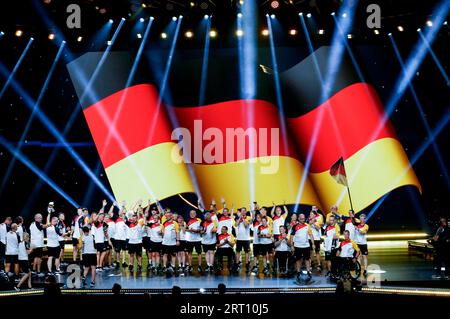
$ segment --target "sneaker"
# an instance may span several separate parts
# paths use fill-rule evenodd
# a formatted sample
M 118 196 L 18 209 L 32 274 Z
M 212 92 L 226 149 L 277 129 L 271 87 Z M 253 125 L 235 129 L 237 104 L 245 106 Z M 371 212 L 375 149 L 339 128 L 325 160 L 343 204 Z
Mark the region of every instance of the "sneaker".
M 97 267 L 96 270 L 96 272 L 102 272 L 103 271 L 102 267 Z
M 94 288 L 95 286 L 95 282 L 91 282 L 90 284 L 90 288 Z
M 47 272 L 46 276 L 53 276 L 56 275 L 52 272 Z
M 128 268 L 130 273 L 133 273 L 134 272 L 134 268 L 133 265 L 130 265 Z
M 316 269 L 318 273 L 321 273 L 322 271 L 322 266 L 320 265 L 318 265 Z
M 197 272 L 201 273 L 203 270 L 201 266 L 198 266 L 197 271 Z
M 138 272 L 142 272 L 142 266 L 140 265 L 138 265 L 137 270 Z
M 128 266 L 126 262 L 123 262 L 122 265 L 123 268 L 126 268 Z
M 19 292 L 20 291 L 22 290 L 17 286 L 14 286 L 15 291 Z
M 62 273 L 61 269 L 56 269 L 55 273 L 58 274 L 62 274 L 63 272 Z

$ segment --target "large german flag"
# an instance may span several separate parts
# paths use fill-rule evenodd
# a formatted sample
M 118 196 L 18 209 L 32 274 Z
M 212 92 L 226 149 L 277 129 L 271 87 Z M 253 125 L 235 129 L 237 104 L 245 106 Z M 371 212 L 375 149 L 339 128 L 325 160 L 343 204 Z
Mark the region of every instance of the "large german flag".
M 293 62 L 280 73 L 286 117 L 281 116 L 275 102 L 273 87 L 273 75 L 258 72 L 258 96 L 250 100 L 240 100 L 236 53 L 215 54 L 210 57 L 204 105 L 197 105 L 202 61 L 194 53 L 179 54 L 175 57 L 165 93 L 160 95 L 158 71 L 160 67 L 152 55 L 140 65 L 132 81 L 127 81 L 134 57 L 128 53 L 111 53 L 99 70 L 95 71 L 102 53 L 87 53 L 69 64 L 68 68 L 81 103 L 89 127 L 116 198 L 132 202 L 140 198 L 165 198 L 181 193 L 194 192 L 196 183 L 204 202 L 224 196 L 238 206 L 246 206 L 253 198 L 263 205 L 284 201 L 288 203 L 317 204 L 325 209 L 341 200 L 341 210 L 347 211 L 349 205 L 341 194 L 343 190 L 328 173 L 329 168 L 339 157 L 343 157 L 354 199 L 354 209 L 360 211 L 391 190 L 404 185 L 420 186 L 412 169 L 402 179 L 397 178 L 410 165 L 390 123 L 380 125 L 384 113 L 381 103 L 372 87 L 358 81 L 349 63 L 344 61 L 338 71 L 330 96 L 323 96 L 315 62 L 322 75 L 326 74 L 329 48 L 323 47 L 302 61 Z M 190 132 L 195 153 L 187 154 L 183 146 L 183 156 L 192 162 L 189 166 L 179 160 L 181 152 L 174 137 L 174 129 L 181 127 Z M 316 141 L 309 171 L 305 173 L 303 164 L 314 140 Z M 243 133 L 232 137 L 232 146 L 226 138 L 230 131 Z M 266 52 L 260 52 L 260 62 L 270 61 Z M 299 191 L 304 174 L 308 174 L 300 195 Z M 96 76 L 87 88 L 86 82 L 95 72 Z M 241 137 L 245 147 L 236 147 Z M 198 148 L 201 155 L 214 154 L 210 160 L 207 155 L 198 157 Z M 287 132 L 281 129 L 283 122 L 287 127 Z M 258 144 L 265 139 L 268 145 Z M 265 131 L 265 135 L 251 135 Z

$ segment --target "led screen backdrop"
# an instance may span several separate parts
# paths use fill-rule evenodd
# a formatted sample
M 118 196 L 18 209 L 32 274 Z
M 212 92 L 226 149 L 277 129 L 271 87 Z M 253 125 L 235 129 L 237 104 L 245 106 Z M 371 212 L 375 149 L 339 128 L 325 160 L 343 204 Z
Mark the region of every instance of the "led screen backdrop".
M 269 50 L 260 48 L 256 65 L 256 93 L 253 99 L 242 99 L 240 92 L 239 64 L 236 50 L 219 49 L 210 54 L 206 69 L 202 62 L 202 52 L 193 50 L 178 51 L 169 70 L 162 57 L 168 52 L 149 50 L 136 66 L 136 72 L 131 72 L 136 55 L 126 52 L 113 52 L 103 59 L 103 52 L 88 52 L 67 65 L 87 122 L 116 199 L 131 203 L 139 199 L 162 199 L 184 193 L 197 193 L 205 203 L 224 197 L 237 206 L 246 206 L 256 199 L 260 205 L 272 206 L 272 202 L 314 204 L 326 209 L 337 202 L 344 213 L 350 208 L 346 190 L 329 175 L 329 168 L 342 156 L 344 160 L 355 210 L 360 211 L 393 189 L 407 185 L 421 187 L 393 127 L 385 116 L 382 103 L 373 87 L 360 79 L 350 60 L 346 58 L 338 65 L 330 86 L 324 91 L 323 84 L 331 64 L 329 47 L 321 47 L 310 56 L 297 58 L 290 49 L 278 49 L 278 61 L 285 61 L 277 74 L 271 67 Z M 279 79 L 279 91 L 275 84 Z

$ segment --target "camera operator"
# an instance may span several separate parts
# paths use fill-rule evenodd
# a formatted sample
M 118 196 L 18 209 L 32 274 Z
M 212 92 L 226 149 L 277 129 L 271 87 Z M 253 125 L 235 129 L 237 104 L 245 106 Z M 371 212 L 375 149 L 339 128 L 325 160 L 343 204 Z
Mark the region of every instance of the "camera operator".
M 433 236 L 432 241 L 435 251 L 435 266 L 436 272 L 435 276 L 439 278 L 443 276 L 441 269 L 443 263 L 445 267 L 445 275 L 448 276 L 450 272 L 449 264 L 449 260 L 450 238 L 450 228 L 448 227 L 448 223 L 446 218 L 441 217 L 440 219 L 439 226 L 435 233 L 434 238 Z

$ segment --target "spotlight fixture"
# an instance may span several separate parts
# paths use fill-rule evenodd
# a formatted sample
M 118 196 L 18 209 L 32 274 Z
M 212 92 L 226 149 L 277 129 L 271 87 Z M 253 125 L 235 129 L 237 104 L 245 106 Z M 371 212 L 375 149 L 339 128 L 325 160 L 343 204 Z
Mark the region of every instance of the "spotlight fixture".
M 140 39 L 142 38 L 142 34 L 141 33 L 137 33 L 137 38 Z
M 77 42 L 81 42 L 82 40 L 82 36 L 78 36 L 77 41 Z
M 299 16 L 303 16 L 303 12 L 299 12 Z
M 275 17 L 275 14 L 271 14 L 270 17 L 271 19 L 275 19 L 276 15 Z
M 151 15 L 150 20 L 154 20 L 154 17 L 152 16 Z
M 177 17 L 173 16 L 172 19 L 172 21 L 177 21 Z
M 142 3 L 142 7 L 145 8 L 146 8 L 146 4 Z
M 109 19 L 109 23 L 113 24 L 111 23 L 113 23 L 113 20 L 111 19 Z
M 374 34 L 379 35 L 379 30 L 375 29 L 374 32 Z
M 444 20 L 443 25 L 447 25 L 447 21 L 445 21 Z
M 112 41 L 110 40 L 109 41 L 108 39 L 107 44 L 109 47 L 112 43 Z
M 185 37 L 188 38 L 192 38 L 193 36 L 193 32 L 192 31 L 188 31 L 185 33 Z
M 388 36 L 392 36 L 392 33 L 388 33 Z
M 347 38 L 350 39 L 354 38 L 353 37 L 352 34 L 347 34 Z
M 401 26 L 399 26 L 397 27 L 398 31 L 403 32 L 404 30 L 405 29 Z
M 195 5 L 195 3 L 194 2 L 190 2 L 190 7 L 194 7 Z
M 138 21 L 143 22 L 146 20 L 144 18 L 139 18 L 141 19 Z
M 430 20 L 429 19 L 426 23 L 428 27 L 432 27 L 433 25 L 432 21 Z
M 239 29 L 236 31 L 236 35 L 239 37 L 243 36 L 243 30 Z
M 419 28 L 418 27 L 417 32 L 420 32 L 421 30 L 421 28 Z
M 166 39 L 167 37 L 167 33 L 163 32 L 162 34 L 161 32 L 161 37 L 162 39 Z
M 123 21 L 125 21 L 125 18 L 123 17 L 120 19 Z
M 242 18 L 243 14 L 242 16 L 242 13 L 239 12 L 237 15 L 238 18 Z
M 297 34 L 297 30 L 295 29 L 291 29 L 290 31 L 289 29 L 289 33 L 292 37 L 293 36 Z
M 2 31 L 0 31 L 0 35 L 3 36 L 5 33 Z
M 311 16 L 311 13 L 309 13 L 305 16 L 307 16 L 307 18 L 311 18 L 312 14 Z
M 209 18 L 210 17 L 206 14 L 205 13 L 204 18 L 205 20 Z
M 263 29 L 261 33 L 263 36 L 268 36 L 269 34 L 269 30 L 267 29 Z
M 331 15 L 334 16 L 335 14 L 335 12 L 332 12 Z
M 48 36 L 49 41 L 50 40 L 53 40 L 55 38 L 55 34 L 54 33 L 50 33 Z
M 15 32 L 15 36 L 20 37 L 23 35 L 23 31 L 19 29 Z
M 343 13 L 342 16 L 344 18 L 348 17 L 347 16 L 347 13 Z
M 211 38 L 215 38 L 217 36 L 217 32 L 215 30 L 211 30 L 209 33 L 209 35 Z
M 279 1 L 274 0 L 276 1 L 271 1 L 270 5 L 272 9 L 275 9 L 279 8 L 280 5 Z
M 325 33 L 324 30 L 325 29 L 319 29 L 318 32 L 319 35 L 323 35 Z

